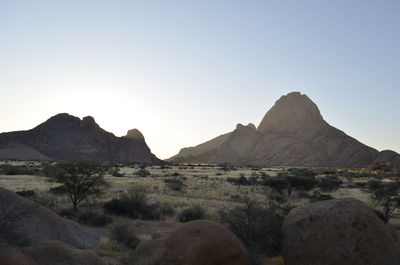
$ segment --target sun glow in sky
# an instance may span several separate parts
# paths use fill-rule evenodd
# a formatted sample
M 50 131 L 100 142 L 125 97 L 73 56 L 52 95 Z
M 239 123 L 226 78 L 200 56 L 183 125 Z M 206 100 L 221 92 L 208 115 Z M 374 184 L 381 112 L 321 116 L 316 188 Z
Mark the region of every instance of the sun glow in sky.
M 58 113 L 65 112 L 78 117 L 93 116 L 101 127 L 119 136 L 125 135 L 128 129 L 137 128 L 143 133 L 152 152 L 160 158 L 168 158 L 184 147 L 193 146 L 234 129 L 237 123 L 259 123 L 265 113 L 281 95 L 294 91 L 300 91 L 308 95 L 319 107 L 326 121 L 366 144 L 380 150 L 385 149 L 400 151 L 400 18 L 400 1 L 372 1 L 365 0 L 347 1 L 257 1 L 231 0 L 177 1 L 118 1 L 86 0 L 44 1 L 0 0 L 0 132 L 29 129 Z

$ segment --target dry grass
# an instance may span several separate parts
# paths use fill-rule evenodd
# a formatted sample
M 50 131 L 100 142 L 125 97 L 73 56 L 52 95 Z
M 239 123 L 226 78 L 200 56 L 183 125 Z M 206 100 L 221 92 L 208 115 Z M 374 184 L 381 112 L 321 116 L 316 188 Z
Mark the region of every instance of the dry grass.
M 124 177 L 118 177 L 107 175 L 105 179 L 112 184 L 104 195 L 86 203 L 84 206 L 101 211 L 102 203 L 118 196 L 122 193 L 134 188 L 146 193 L 150 202 L 167 204 L 175 209 L 175 215 L 169 216 L 166 220 L 156 221 L 131 220 L 127 218 L 113 216 L 114 224 L 107 225 L 105 229 L 109 229 L 116 224 L 127 223 L 134 228 L 136 236 L 142 240 L 161 238 L 179 225 L 175 218 L 178 213 L 186 208 L 198 205 L 206 210 L 207 216 L 216 219 L 219 210 L 228 207 L 242 203 L 246 197 L 256 201 L 268 203 L 268 195 L 274 193 L 271 189 L 262 185 L 239 186 L 226 181 L 230 178 L 238 178 L 243 175 L 247 178 L 264 173 L 275 177 L 279 172 L 286 171 L 286 167 L 260 168 L 256 169 L 241 167 L 231 171 L 223 171 L 220 167 L 204 166 L 172 166 L 164 169 L 159 166 L 151 166 L 145 167 L 151 174 L 145 177 L 136 176 L 135 172 L 139 170 L 140 166 L 124 166 L 119 169 Z M 324 172 L 328 170 L 343 181 L 342 187 L 336 191 L 328 194 L 335 198 L 352 197 L 360 200 L 371 206 L 370 194 L 357 187 L 356 183 L 366 183 L 380 174 L 379 172 L 372 172 L 364 170 L 314 169 L 319 173 L 318 178 L 322 178 L 326 176 Z M 50 182 L 44 176 L 26 175 L 0 175 L 0 187 L 13 191 L 32 190 L 38 193 L 47 191 L 52 187 L 58 186 L 58 184 Z M 98 255 L 118 259 L 127 254 L 120 251 L 112 241 L 105 239 L 94 249 Z M 174 174 L 185 183 L 182 191 L 176 191 L 169 188 L 163 180 L 173 177 Z M 288 200 L 291 205 L 298 205 L 308 203 L 307 200 L 294 193 Z M 280 256 L 274 259 L 265 260 L 265 264 L 272 265 L 284 265 L 283 260 Z M 392 227 L 396 232 L 400 230 L 400 223 L 393 222 Z M 15 165 L 25 165 L 30 162 L 11 162 Z M 67 200 L 59 208 L 66 208 L 70 207 Z M 31 165 L 39 166 L 39 162 Z M 390 181 L 389 177 L 385 179 Z

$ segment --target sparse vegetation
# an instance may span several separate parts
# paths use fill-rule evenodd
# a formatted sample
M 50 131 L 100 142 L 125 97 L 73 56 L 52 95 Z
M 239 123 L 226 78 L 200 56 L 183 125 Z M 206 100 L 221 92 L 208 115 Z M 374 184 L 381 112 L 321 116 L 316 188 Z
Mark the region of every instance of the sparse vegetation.
M 164 180 L 166 186 L 172 190 L 177 191 L 182 191 L 182 190 L 185 185 L 182 179 L 177 177 L 172 177 L 174 178 L 168 178 Z
M 343 182 L 337 177 L 335 176 L 328 176 L 319 180 L 318 187 L 324 192 L 331 192 L 337 190 Z
M 147 195 L 143 192 L 132 190 L 128 192 L 123 194 L 119 197 L 111 200 L 103 204 L 103 207 L 107 213 L 128 217 L 132 219 L 154 220 L 158 220 L 163 219 L 168 215 L 172 214 L 173 210 L 169 207 L 158 203 L 149 203 Z
M 101 194 L 109 184 L 103 179 L 110 167 L 106 164 L 94 161 L 81 161 L 66 161 L 57 163 L 53 169 L 46 171 L 46 175 L 50 180 L 61 184 L 68 194 L 74 210 L 76 210 L 79 204 L 84 200 L 92 196 Z
M 145 177 L 150 175 L 150 172 L 144 168 L 142 168 L 140 169 L 134 173 L 136 175 L 140 177 Z
M 90 196 L 78 206 L 78 210 L 74 212 L 69 195 L 63 183 L 48 182 L 49 178 L 41 175 L 22 175 L 2 176 L 0 184 L 55 211 L 60 215 L 90 226 L 99 226 L 103 230 L 111 231 L 110 219 L 117 224 L 125 223 L 136 230 L 141 238 L 159 238 L 175 227 L 176 222 L 193 220 L 201 218 L 218 219 L 233 230 L 253 254 L 255 264 L 265 264 L 265 257 L 279 255 L 280 247 L 279 224 L 284 218 L 286 211 L 282 203 L 303 204 L 334 198 L 355 197 L 368 203 L 375 202 L 380 215 L 384 220 L 384 208 L 368 194 L 369 180 L 373 179 L 383 183 L 397 182 L 397 177 L 392 172 L 342 169 L 305 169 L 229 167 L 225 173 L 220 167 L 187 165 L 177 166 L 113 165 L 114 172 L 108 170 L 103 179 L 113 185 L 104 189 L 105 196 Z M 115 253 L 129 252 L 130 248 L 111 239 L 111 246 L 106 255 L 121 255 Z M 59 174 L 57 163 L 34 166 L 46 174 Z M 148 171 L 144 177 L 134 174 L 142 169 Z M 262 233 L 269 234 L 261 239 Z M 23 165 L 21 161 L 14 165 Z M 39 166 L 45 167 L 42 171 Z
M 0 175 L 32 175 L 39 174 L 40 170 L 36 167 L 24 165 L 18 165 L 6 164 L 2 164 L 4 165 L 0 165 Z
M 126 224 L 121 224 L 123 225 L 118 225 L 114 227 L 111 231 L 110 236 L 111 239 L 117 242 L 123 246 L 133 249 L 135 249 L 137 245 L 138 245 L 140 241 L 134 233 L 130 226 Z
M 111 223 L 113 221 L 111 217 L 104 214 L 99 213 L 95 211 L 90 210 L 80 214 L 77 219 L 80 223 L 93 226 L 104 226 Z
M 206 217 L 206 213 L 204 209 L 202 207 L 198 206 L 192 206 L 194 207 L 187 208 L 183 210 L 178 214 L 177 219 L 180 222 L 186 222 L 201 219 L 205 219 Z
M 382 209 L 382 218 L 385 223 L 388 223 L 395 215 L 396 211 L 400 205 L 400 198 L 399 194 L 400 188 L 400 184 L 396 182 L 390 182 L 386 183 L 379 181 L 373 180 L 369 182 L 369 188 L 372 193 L 372 198 L 378 206 L 381 211 Z
M 219 212 L 220 219 L 223 223 L 227 223 L 232 232 L 236 234 L 248 248 L 255 252 L 262 253 L 267 256 L 275 256 L 280 253 L 281 249 L 282 229 L 282 224 L 285 216 L 290 208 L 274 205 L 267 206 L 247 199 L 244 204 L 230 208 L 224 209 Z

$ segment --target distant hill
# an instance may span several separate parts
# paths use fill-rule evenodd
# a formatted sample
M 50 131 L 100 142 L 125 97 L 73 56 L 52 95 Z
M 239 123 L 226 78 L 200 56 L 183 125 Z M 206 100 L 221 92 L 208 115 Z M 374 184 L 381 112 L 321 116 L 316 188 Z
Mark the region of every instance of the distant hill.
M 123 163 L 159 163 L 162 161 L 152 154 L 144 139 L 143 135 L 136 129 L 128 131 L 127 135 L 123 137 L 116 137 L 115 135 L 104 130 L 98 125 L 92 117 L 84 117 L 82 120 L 66 113 L 62 113 L 54 116 L 31 130 L 2 133 L 0 135 L 0 159 L 39 160 L 56 160 L 87 159 Z
M 236 165 L 279 166 L 304 166 L 353 167 L 366 167 L 371 165 L 376 161 L 386 161 L 400 166 L 400 155 L 392 151 L 386 151 L 380 152 L 363 144 L 327 123 L 322 117 L 318 108 L 307 96 L 298 92 L 292 92 L 285 96 L 282 96 L 266 114 L 257 128 L 252 124 L 245 126 L 238 124 L 234 131 L 194 147 L 182 149 L 177 155 L 168 160 L 173 162 L 226 163 Z

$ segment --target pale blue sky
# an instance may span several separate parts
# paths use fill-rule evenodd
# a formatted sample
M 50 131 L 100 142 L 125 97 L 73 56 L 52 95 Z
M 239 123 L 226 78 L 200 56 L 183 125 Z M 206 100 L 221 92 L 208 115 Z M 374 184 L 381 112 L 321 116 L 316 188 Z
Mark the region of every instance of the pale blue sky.
M 166 158 L 175 154 L 183 147 L 195 145 L 234 129 L 237 123 L 259 123 L 265 113 L 281 95 L 294 91 L 306 93 L 319 107 L 326 121 L 364 143 L 380 150 L 385 149 L 400 150 L 400 1 L 394 0 L 281 1 L 209 0 L 154 1 L 150 0 L 135 1 L 65 0 L 40 1 L 0 0 L 0 132 L 31 128 L 57 113 L 66 112 L 79 117 L 90 115 L 105 129 L 119 136 L 124 135 L 128 129 L 137 128 L 142 131 L 150 148 L 159 158 Z

